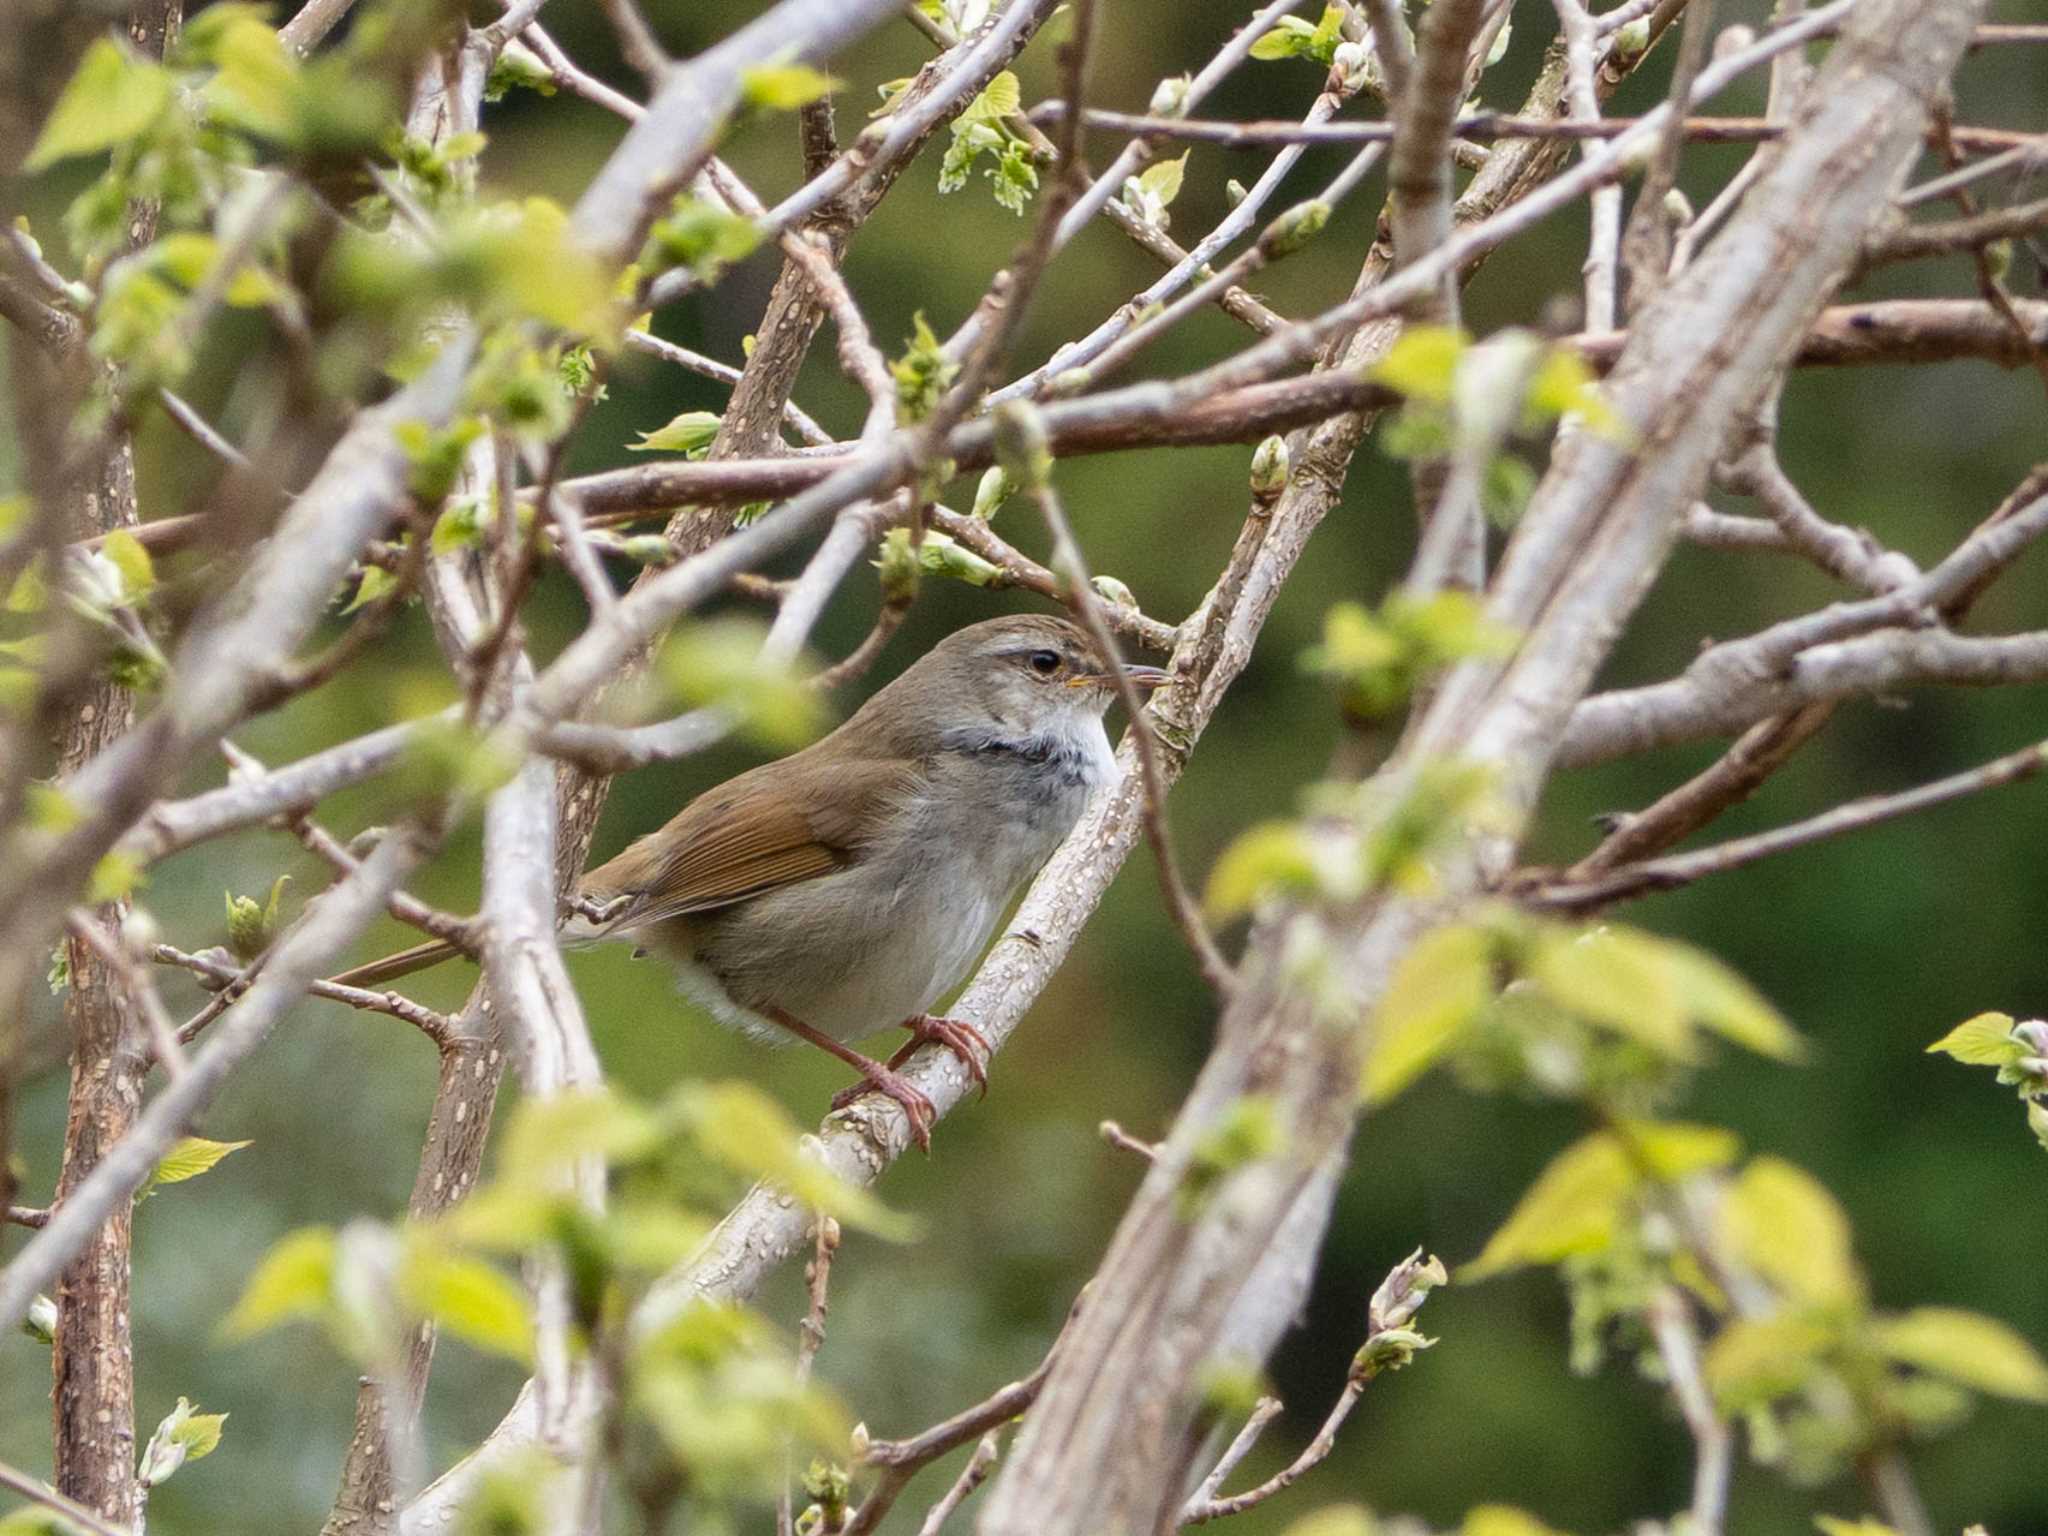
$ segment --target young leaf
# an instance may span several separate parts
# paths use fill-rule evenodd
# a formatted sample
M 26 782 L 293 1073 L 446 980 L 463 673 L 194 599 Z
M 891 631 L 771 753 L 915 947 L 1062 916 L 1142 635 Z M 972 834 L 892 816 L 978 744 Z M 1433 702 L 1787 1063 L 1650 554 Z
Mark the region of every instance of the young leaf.
M 914 1220 L 888 1208 L 867 1190 L 847 1183 L 802 1149 L 803 1136 L 779 1104 L 753 1085 L 735 1080 L 717 1083 L 688 1085 L 675 1100 L 681 1119 L 706 1156 L 732 1171 L 778 1184 L 798 1200 L 848 1224 L 896 1241 L 906 1239 L 917 1229 Z
M 397 587 L 397 577 L 395 573 L 380 566 L 365 565 L 356 590 L 351 600 L 340 610 L 343 615 L 354 612 L 382 598 Z
M 1814 1518 L 1815 1526 L 1826 1536 L 1899 1536 L 1894 1527 L 1866 1516 L 1854 1521 L 1818 1513 Z
M 140 57 L 110 37 L 101 37 L 89 46 L 53 108 L 22 168 L 32 173 L 65 158 L 110 149 L 135 138 L 148 129 L 173 99 L 173 79 L 163 66 Z
M 288 1319 L 320 1315 L 331 1298 L 337 1239 L 331 1227 L 304 1228 L 288 1234 L 271 1248 L 247 1282 L 239 1299 L 221 1326 L 222 1335 L 230 1339 L 246 1338 Z
M 1457 363 L 1471 341 L 1463 331 L 1441 326 L 1418 326 L 1405 328 L 1386 355 L 1370 369 L 1370 377 L 1412 399 L 1445 406 L 1450 402 Z
M 1517 1507 L 1502 1505 L 1480 1505 L 1466 1514 L 1459 1536 L 1561 1536 L 1558 1532 L 1531 1514 Z
M 1558 1155 L 1541 1174 L 1460 1279 L 1481 1279 L 1522 1266 L 1554 1263 L 1575 1254 L 1601 1251 L 1611 1242 L 1621 1202 L 1637 1183 L 1637 1176 L 1622 1147 L 1610 1133 L 1590 1134 Z
M 1483 929 L 1464 924 L 1437 928 L 1422 938 L 1404 957 L 1391 980 L 1379 1008 L 1362 1077 L 1362 1092 L 1368 1104 L 1384 1103 L 1441 1059 L 1492 993 L 1491 941 Z
M 530 1364 L 533 1351 L 533 1324 L 524 1293 L 519 1286 L 482 1260 L 443 1253 L 425 1244 L 416 1244 L 407 1254 L 398 1274 L 400 1296 L 411 1309 L 479 1349 Z
M 1021 85 L 1013 71 L 1005 70 L 997 73 L 955 121 L 995 123 L 1019 111 L 1021 107 Z
M 159 1162 L 134 1197 L 138 1204 L 161 1186 L 186 1181 L 206 1173 L 228 1155 L 252 1144 L 249 1140 L 225 1142 L 187 1136 L 177 1141 Z
M 801 108 L 841 87 L 843 82 L 806 64 L 759 65 L 741 72 L 742 98 L 750 105 L 768 110 L 791 111 Z
M 1753 1269 L 1796 1300 L 1825 1305 L 1857 1306 L 1864 1300 L 1864 1282 L 1853 1256 L 1852 1235 L 1846 1214 L 1828 1190 L 1803 1170 L 1776 1157 L 1760 1156 L 1752 1160 L 1723 1197 L 1717 1219 L 1721 1239 Z
M 1741 1413 L 1764 1405 L 1805 1385 L 1818 1359 L 1839 1341 L 1837 1331 L 1822 1320 L 1806 1314 L 1784 1314 L 1758 1319 L 1740 1319 L 1728 1325 L 1710 1345 L 1704 1364 L 1707 1380 L 1721 1406 L 1730 1413 Z
M 1739 974 L 1709 953 L 1685 944 L 1667 940 L 1661 942 L 1665 963 L 1672 969 L 1683 1006 L 1698 1024 L 1747 1049 L 1781 1061 L 1799 1061 L 1804 1055 L 1804 1043 L 1783 1016 Z
M 2015 1022 L 2010 1014 L 1987 1012 L 1978 1014 L 1958 1025 L 1942 1038 L 1926 1048 L 1928 1053 L 1944 1053 L 1965 1064 L 2000 1067 L 2009 1067 L 2028 1054 L 2027 1047 L 2010 1033 Z
M 695 456 L 709 447 L 716 435 L 720 425 L 720 416 L 710 411 L 696 410 L 681 413 L 656 430 L 642 434 L 638 442 L 627 445 L 630 451 L 654 451 L 682 453 L 686 456 Z
M 1170 206 L 1182 188 L 1188 152 L 1175 159 L 1159 161 L 1150 166 L 1136 178 L 1146 191 L 1162 207 Z
M 101 552 L 120 573 L 123 602 L 130 606 L 140 603 L 154 587 L 156 579 L 151 558 L 146 548 L 134 534 L 124 529 L 117 529 L 107 534 L 101 543 Z
M 201 1414 L 186 1397 L 180 1396 L 174 1409 L 159 1424 L 143 1452 L 136 1477 L 144 1488 L 152 1488 L 164 1482 L 188 1460 L 201 1459 L 218 1447 L 227 1413 Z
M 1874 1329 L 1879 1348 L 1892 1359 L 1986 1393 L 2037 1403 L 2048 1403 L 2048 1365 L 2023 1336 L 1999 1320 L 1970 1311 L 1945 1307 L 1920 1307 L 1899 1316 L 1880 1319 Z
M 1662 942 L 1636 930 L 1605 926 L 1584 932 L 1558 930 L 1539 942 L 1529 966 L 1529 975 L 1549 998 L 1567 1011 L 1636 1040 L 1674 1060 L 1689 1060 L 1695 1052 L 1675 969 Z
M 1239 835 L 1224 851 L 1212 868 L 1204 893 L 1204 907 L 1212 922 L 1225 922 L 1252 910 L 1266 895 L 1281 890 L 1313 890 L 1319 885 L 1319 872 L 1304 828 L 1296 822 L 1272 821 L 1256 825 Z

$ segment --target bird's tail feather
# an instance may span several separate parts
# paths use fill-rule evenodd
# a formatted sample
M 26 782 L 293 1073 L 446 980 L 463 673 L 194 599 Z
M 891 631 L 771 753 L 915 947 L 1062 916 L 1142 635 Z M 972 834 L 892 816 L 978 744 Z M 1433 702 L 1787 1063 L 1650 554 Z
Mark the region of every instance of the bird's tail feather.
M 330 978 L 333 983 L 361 988 L 370 988 L 433 966 L 460 953 L 456 946 L 444 940 L 433 940 L 358 966 Z

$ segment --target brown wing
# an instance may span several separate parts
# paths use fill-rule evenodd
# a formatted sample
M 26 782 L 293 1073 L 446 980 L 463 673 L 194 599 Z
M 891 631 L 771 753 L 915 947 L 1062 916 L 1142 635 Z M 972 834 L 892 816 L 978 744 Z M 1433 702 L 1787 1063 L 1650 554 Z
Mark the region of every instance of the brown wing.
M 838 762 L 827 772 L 803 754 L 744 773 L 697 798 L 662 828 L 583 876 L 580 893 L 602 903 L 627 894 L 639 898 L 612 922 L 638 928 L 667 918 L 723 907 L 799 881 L 816 878 L 847 866 L 860 856 L 876 815 L 915 789 L 915 774 L 899 760 Z

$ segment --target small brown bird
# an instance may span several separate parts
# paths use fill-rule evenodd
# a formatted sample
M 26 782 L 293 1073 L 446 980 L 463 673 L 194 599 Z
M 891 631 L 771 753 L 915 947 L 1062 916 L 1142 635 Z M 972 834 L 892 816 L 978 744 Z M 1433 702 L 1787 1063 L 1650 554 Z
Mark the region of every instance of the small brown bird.
M 970 1024 L 927 1011 L 966 976 L 1010 903 L 1077 822 L 1091 793 L 1116 774 L 1103 720 L 1117 683 L 1085 632 L 1065 619 L 1028 615 L 987 620 L 949 635 L 826 737 L 788 757 L 745 772 L 693 800 L 674 819 L 584 875 L 562 936 L 571 944 L 623 939 L 674 962 L 684 991 L 723 1022 L 767 1042 L 804 1038 L 856 1068 L 865 1081 L 834 1098 L 835 1109 L 872 1088 L 903 1106 L 918 1144 L 928 1147 L 934 1107 L 897 1069 L 921 1041 L 936 1040 L 956 1053 L 985 1092 L 987 1040 Z M 436 941 L 355 969 L 336 979 L 357 986 L 375 985 L 452 956 L 454 947 Z M 844 1043 L 893 1025 L 909 1029 L 912 1039 L 885 1065 Z M 1169 680 L 1160 668 L 1125 666 L 1125 676 L 1148 690 Z

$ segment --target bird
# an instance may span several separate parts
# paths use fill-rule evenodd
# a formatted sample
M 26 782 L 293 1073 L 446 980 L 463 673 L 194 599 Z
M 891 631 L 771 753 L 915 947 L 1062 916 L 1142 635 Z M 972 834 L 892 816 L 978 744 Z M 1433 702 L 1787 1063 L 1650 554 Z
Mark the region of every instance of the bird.
M 929 1012 L 966 977 L 1013 900 L 1078 822 L 1091 796 L 1118 776 L 1103 719 L 1119 691 L 1117 674 L 1082 626 L 1061 617 L 1025 613 L 986 620 L 948 634 L 826 736 L 793 754 L 751 769 L 699 795 L 667 822 L 581 877 L 560 936 L 570 946 L 621 940 L 673 964 L 681 991 L 721 1022 L 767 1044 L 805 1040 L 855 1068 L 862 1080 L 833 1099 L 835 1111 L 872 1090 L 901 1106 L 916 1144 L 928 1151 L 935 1107 L 898 1069 L 921 1043 L 934 1040 L 957 1055 L 985 1094 L 988 1040 L 973 1024 Z M 350 970 L 334 981 L 371 987 L 450 958 L 456 946 L 437 940 Z M 846 1043 L 893 1026 L 908 1029 L 911 1039 L 885 1063 Z M 1131 685 L 1150 692 L 1171 680 L 1159 667 L 1118 664 Z

